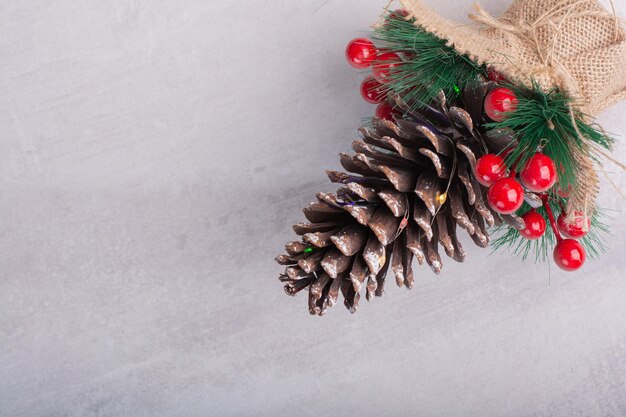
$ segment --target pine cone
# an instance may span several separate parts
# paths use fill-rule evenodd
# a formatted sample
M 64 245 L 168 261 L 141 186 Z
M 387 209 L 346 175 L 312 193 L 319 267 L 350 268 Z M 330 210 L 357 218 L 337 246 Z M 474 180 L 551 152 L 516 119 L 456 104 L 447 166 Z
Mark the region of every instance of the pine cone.
M 523 227 L 523 221 L 515 216 L 501 216 L 490 209 L 485 200 L 485 190 L 472 174 L 476 159 L 487 153 L 498 152 L 513 143 L 512 135 L 505 132 L 487 135 L 483 128 L 483 102 L 491 84 L 477 83 L 464 89 L 462 97 L 449 106 L 442 93 L 435 105 L 413 110 L 397 96 L 390 98 L 396 107 L 406 111 L 403 117 L 392 122 L 374 118 L 372 128 L 361 128 L 362 140 L 356 140 L 352 146 L 357 155 L 340 154 L 341 166 L 354 175 L 333 171 L 327 171 L 330 181 L 345 185 L 334 194 L 318 193 L 317 200 L 302 211 L 310 223 L 296 224 L 293 229 L 303 240 L 286 244 L 286 254 L 277 256 L 276 261 L 287 268 L 280 278 L 287 294 L 292 296 L 309 287 L 309 310 L 311 314 L 323 315 L 329 307 L 335 305 L 341 291 L 345 306 L 352 312 L 357 311 L 361 288 L 365 286 L 367 300 L 384 294 L 385 278 L 390 265 L 398 286 L 411 288 L 414 283 L 412 264 L 414 256 L 420 265 L 427 263 L 437 275 L 442 269 L 440 246 L 450 258 L 462 263 L 466 255 L 457 237 L 457 226 L 466 230 L 476 245 L 485 248 L 490 243 L 487 228 L 503 220 L 517 228 Z

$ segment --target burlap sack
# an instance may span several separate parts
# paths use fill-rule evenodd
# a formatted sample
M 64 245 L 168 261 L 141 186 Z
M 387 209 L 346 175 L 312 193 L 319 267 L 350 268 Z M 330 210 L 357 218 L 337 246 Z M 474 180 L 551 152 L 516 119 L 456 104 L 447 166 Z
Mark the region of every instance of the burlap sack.
M 469 16 L 478 24 L 464 25 L 448 21 L 418 0 L 399 0 L 419 26 L 445 40 L 461 54 L 466 54 L 478 62 L 493 66 L 513 81 L 529 85 L 533 79 L 546 89 L 557 87 L 567 92 L 574 100 L 574 106 L 585 114 L 593 116 L 612 104 L 626 97 L 626 35 L 617 16 L 603 8 L 596 0 L 515 0 L 511 7 L 499 18 L 495 18 L 476 5 L 476 13 Z M 570 200 L 569 211 L 579 210 L 588 213 L 593 211 L 598 190 L 598 180 L 596 172 L 587 151 L 574 155 L 581 172 L 574 194 Z
M 600 6 L 596 0 L 516 0 L 500 18 L 494 18 L 478 6 L 475 14 L 469 16 L 481 25 L 462 25 L 448 21 L 423 4 L 420 0 L 401 0 L 403 6 L 420 26 L 446 40 L 460 53 L 467 54 L 478 62 L 490 64 L 516 82 L 529 83 L 533 77 L 544 87 L 556 86 L 564 89 L 577 100 L 576 105 L 586 114 L 595 115 L 608 106 L 626 97 L 626 35 L 617 17 Z

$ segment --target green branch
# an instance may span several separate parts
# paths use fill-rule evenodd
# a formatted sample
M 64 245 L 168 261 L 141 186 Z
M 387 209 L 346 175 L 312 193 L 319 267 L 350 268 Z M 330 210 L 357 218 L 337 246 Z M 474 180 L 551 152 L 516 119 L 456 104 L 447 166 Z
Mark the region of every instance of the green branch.
M 532 256 L 535 260 L 535 262 L 546 261 L 551 258 L 553 250 L 556 244 L 556 236 L 548 223 L 547 231 L 540 239 L 534 240 L 529 240 L 520 235 L 519 231 L 504 225 L 498 227 L 491 233 L 495 236 L 499 236 L 490 244 L 494 252 L 498 250 L 504 249 L 516 256 L 521 256 L 522 260 L 526 260 Z M 609 226 L 603 221 L 607 216 L 603 210 L 597 210 L 592 217 L 592 226 L 587 235 L 580 239 L 581 244 L 585 247 L 587 253 L 590 259 L 598 259 L 602 253 L 606 252 L 606 237 L 609 233 Z M 552 201 L 550 205 L 555 213 L 560 212 L 560 203 Z M 544 207 L 541 207 L 536 210 L 542 216 L 547 219 L 547 214 Z M 525 213 L 531 209 L 530 205 L 524 204 L 519 213 Z
M 538 148 L 543 147 L 543 152 L 554 160 L 559 170 L 559 186 L 563 191 L 576 184 L 576 178 L 580 171 L 573 154 L 579 151 L 589 153 L 589 149 L 583 145 L 588 141 L 610 150 L 614 141 L 595 125 L 591 125 L 584 122 L 584 115 L 580 112 L 572 109 L 572 101 L 566 94 L 555 89 L 545 92 L 534 82 L 531 88 L 517 85 L 507 85 L 518 97 L 518 107 L 505 121 L 487 124 L 487 129 L 509 129 L 515 132 L 520 144 L 507 156 L 507 162 L 522 167 Z
M 403 55 L 403 62 L 392 70 L 390 77 L 390 82 L 386 85 L 390 92 L 402 95 L 406 102 L 428 104 L 435 100 L 440 91 L 444 92 L 447 97 L 455 97 L 467 82 L 477 79 L 481 75 L 486 75 L 486 68 L 477 64 L 468 57 L 461 55 L 443 40 L 428 32 L 414 25 L 414 21 L 408 21 L 398 14 L 392 12 L 386 18 L 384 23 L 374 31 L 374 38 L 380 42 L 384 48 Z

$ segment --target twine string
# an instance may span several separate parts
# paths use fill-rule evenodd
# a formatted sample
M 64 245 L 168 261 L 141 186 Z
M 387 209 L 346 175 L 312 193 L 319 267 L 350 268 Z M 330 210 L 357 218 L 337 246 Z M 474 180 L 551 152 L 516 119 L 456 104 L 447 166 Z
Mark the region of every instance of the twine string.
M 378 19 L 377 23 L 372 26 L 375 29 L 382 26 L 384 24 L 386 16 L 389 14 L 390 10 L 391 7 L 396 0 L 388 0 L 388 1 L 381 14 Z
M 468 16 L 476 22 L 505 33 L 508 33 L 526 41 L 537 54 L 541 62 L 554 77 L 562 82 L 561 86 L 574 95 L 579 91 L 578 85 L 562 63 L 555 56 L 555 49 L 564 24 L 571 20 L 590 16 L 613 19 L 615 23 L 615 38 L 619 36 L 619 19 L 613 7 L 613 13 L 591 10 L 576 12 L 577 7 L 588 2 L 585 0 L 578 0 L 572 3 L 571 0 L 562 0 L 541 15 L 533 22 L 520 20 L 516 22 L 508 22 L 503 19 L 496 18 L 488 12 L 479 4 L 474 4 L 475 12 Z M 553 26 L 556 34 L 547 45 L 540 41 L 538 31 L 548 25 Z M 554 19 L 561 14 L 559 20 Z

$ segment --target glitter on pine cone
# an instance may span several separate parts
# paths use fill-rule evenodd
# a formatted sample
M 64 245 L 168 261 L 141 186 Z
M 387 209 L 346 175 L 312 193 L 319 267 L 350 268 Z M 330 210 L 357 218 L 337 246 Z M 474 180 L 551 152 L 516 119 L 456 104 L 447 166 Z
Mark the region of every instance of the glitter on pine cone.
M 343 185 L 335 194 L 318 193 L 317 200 L 303 210 L 309 223 L 296 224 L 293 229 L 302 239 L 286 245 L 286 254 L 277 256 L 276 261 L 287 267 L 279 279 L 285 284 L 285 291 L 292 296 L 307 288 L 309 310 L 312 315 L 321 315 L 337 303 L 341 292 L 346 307 L 352 312 L 356 312 L 363 289 L 367 300 L 384 294 L 387 273 L 390 267 L 398 286 L 411 288 L 414 283 L 412 262 L 415 257 L 420 265 L 426 263 L 438 275 L 443 266 L 440 249 L 456 262 L 463 262 L 466 254 L 457 237 L 459 227 L 467 232 L 476 245 L 485 249 L 489 243 L 488 227 L 504 222 L 518 229 L 525 228 L 524 220 L 514 215 L 500 216 L 486 204 L 486 188 L 480 184 L 472 173 L 477 159 L 488 153 L 497 153 L 513 143 L 512 137 L 504 133 L 492 138 L 475 126 L 483 123 L 482 103 L 489 89 L 489 83 L 477 83 L 464 90 L 462 97 L 449 104 L 441 93 L 437 103 L 414 110 L 397 96 L 392 97 L 395 106 L 405 112 L 404 117 L 391 121 L 374 118 L 371 128 L 361 128 L 362 139 L 353 143 L 354 155 L 341 154 L 340 161 L 346 172 L 327 171 L 330 181 Z

